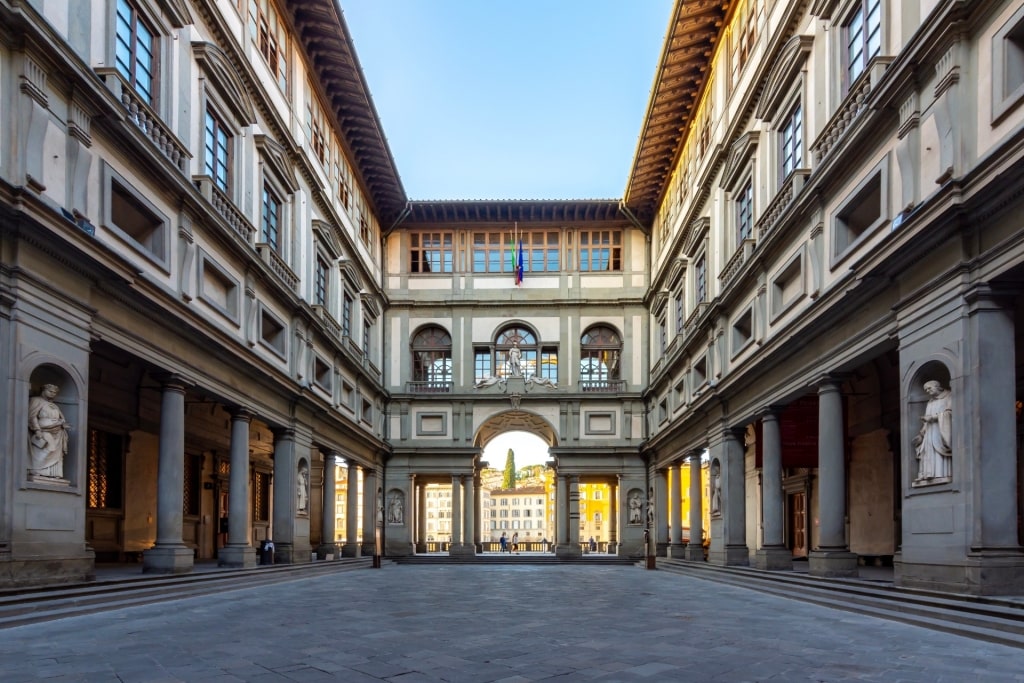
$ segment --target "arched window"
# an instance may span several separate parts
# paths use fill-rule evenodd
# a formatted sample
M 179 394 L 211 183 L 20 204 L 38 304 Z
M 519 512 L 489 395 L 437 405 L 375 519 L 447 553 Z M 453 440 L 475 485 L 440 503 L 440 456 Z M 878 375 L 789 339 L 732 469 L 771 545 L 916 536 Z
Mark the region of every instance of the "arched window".
M 620 357 L 622 345 L 620 336 L 614 329 L 604 326 L 597 326 L 588 330 L 581 338 L 581 366 L 580 383 L 583 391 L 617 391 L 620 384 Z
M 451 390 L 452 378 L 452 362 L 451 337 L 443 328 L 432 326 L 420 330 L 412 340 L 412 390 L 416 392 L 447 392 Z
M 504 378 L 521 375 L 524 379 L 536 374 L 538 349 L 535 335 L 525 327 L 515 326 L 506 328 L 498 335 L 495 341 L 495 354 L 498 376 Z M 510 359 L 509 352 L 516 346 L 520 351 L 519 370 L 514 370 L 514 361 Z

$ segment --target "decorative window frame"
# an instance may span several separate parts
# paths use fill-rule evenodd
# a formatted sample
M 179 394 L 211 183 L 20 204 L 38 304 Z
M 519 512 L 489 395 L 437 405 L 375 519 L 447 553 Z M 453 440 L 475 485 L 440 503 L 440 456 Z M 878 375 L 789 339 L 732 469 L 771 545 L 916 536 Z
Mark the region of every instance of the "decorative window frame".
M 258 326 L 258 343 L 261 347 L 266 349 L 283 361 L 286 361 L 288 357 L 289 339 L 291 336 L 289 333 L 289 325 L 285 322 L 273 311 L 259 301 L 257 314 Z M 264 320 L 268 318 L 275 322 L 281 329 L 279 333 L 280 344 L 273 343 L 266 338 L 263 326 Z
M 754 229 L 757 203 L 756 192 L 755 173 L 759 135 L 758 131 L 750 131 L 738 137 L 731 146 L 720 186 L 726 192 L 726 229 L 729 236 L 729 243 L 732 252 L 739 250 L 747 240 L 756 240 L 756 234 Z M 739 226 L 738 215 L 740 195 L 749 186 L 751 195 L 750 212 L 750 236 L 743 240 L 739 240 Z
M 844 198 L 842 202 L 830 215 L 831 235 L 830 268 L 834 269 L 853 254 L 861 244 L 877 233 L 880 228 L 891 221 L 891 212 L 889 196 L 889 157 L 887 153 L 857 184 Z M 874 192 L 873 186 L 877 183 L 879 198 L 879 215 L 868 225 L 863 228 L 851 239 L 847 236 L 844 217 Z
M 446 436 L 448 433 L 448 413 L 444 412 L 418 412 L 416 415 L 416 436 Z M 437 428 L 431 428 L 424 420 L 436 420 L 440 418 L 440 426 Z
M 999 28 L 992 39 L 992 126 L 997 125 L 1008 114 L 1019 106 L 1024 97 L 1024 6 L 1022 6 Z M 1007 80 L 1011 70 L 1020 78 L 1015 84 Z
M 199 286 L 198 291 L 198 298 L 236 326 L 240 323 L 240 301 L 242 286 L 241 282 L 220 265 L 212 255 L 204 249 L 199 248 L 198 271 Z M 207 294 L 205 286 L 207 269 L 211 271 L 224 281 L 233 285 L 226 307 L 222 305 Z
M 584 431 L 585 435 L 595 435 L 614 436 L 616 433 L 616 413 L 612 411 L 584 411 Z M 607 427 L 599 425 L 595 425 L 595 421 L 607 419 Z
M 774 197 L 784 185 L 788 177 L 782 175 L 781 141 L 782 127 L 795 107 L 799 105 L 802 112 L 802 163 L 805 164 L 808 158 L 807 114 L 808 110 L 806 99 L 807 81 L 807 61 L 813 47 L 814 37 L 809 35 L 795 35 L 783 46 L 773 66 L 755 115 L 758 119 L 768 122 L 773 135 L 773 144 L 769 145 L 767 155 L 767 168 L 774 169 L 770 176 L 770 194 Z M 797 164 L 796 169 L 804 166 Z
M 295 175 L 294 168 L 289 160 L 285 149 L 274 139 L 264 134 L 255 134 L 253 138 L 259 160 L 260 179 L 257 186 L 260 193 L 259 209 L 257 211 L 258 220 L 254 222 L 257 228 L 255 233 L 257 243 L 262 242 L 263 231 L 262 208 L 262 194 L 264 187 L 269 188 L 281 202 L 280 221 L 278 228 L 279 236 L 279 246 L 276 253 L 290 266 L 294 249 L 294 205 L 293 197 L 300 187 Z
M 783 263 L 770 278 L 769 297 L 769 318 L 772 323 L 791 309 L 808 294 L 805 246 L 801 246 L 799 250 Z M 787 299 L 783 297 L 789 282 L 797 282 L 796 293 Z
M 169 217 L 147 198 L 145 194 L 141 193 L 126 179 L 105 161 L 101 161 L 102 196 L 103 200 L 101 218 L 103 227 L 109 230 L 140 255 L 158 267 L 166 274 L 170 274 L 171 270 L 169 259 L 171 252 L 171 229 Z M 154 231 L 153 249 L 148 248 L 115 223 L 113 219 L 113 200 L 114 184 L 117 185 L 135 201 L 161 221 L 162 225 Z
M 734 359 L 749 348 L 753 343 L 756 336 L 755 322 L 756 318 L 753 301 L 741 310 L 739 314 L 733 318 L 730 324 L 730 332 L 729 337 L 731 354 L 729 359 Z

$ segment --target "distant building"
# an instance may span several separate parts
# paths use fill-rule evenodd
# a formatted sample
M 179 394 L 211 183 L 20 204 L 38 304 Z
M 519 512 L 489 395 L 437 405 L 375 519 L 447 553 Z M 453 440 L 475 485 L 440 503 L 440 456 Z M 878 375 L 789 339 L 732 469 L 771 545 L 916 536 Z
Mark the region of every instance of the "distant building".
M 494 489 L 489 492 L 488 501 L 489 505 L 484 509 L 484 533 L 480 535 L 494 542 L 498 542 L 503 532 L 510 538 L 514 533 L 518 533 L 521 541 L 539 541 L 543 539 L 551 540 L 546 491 L 545 486 L 530 486 L 516 489 Z

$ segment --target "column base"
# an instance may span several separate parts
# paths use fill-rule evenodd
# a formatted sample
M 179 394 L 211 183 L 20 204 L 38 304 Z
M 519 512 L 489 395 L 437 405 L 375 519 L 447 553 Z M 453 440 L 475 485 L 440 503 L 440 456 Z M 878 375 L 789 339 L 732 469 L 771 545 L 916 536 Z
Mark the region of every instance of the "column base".
M 352 558 L 362 557 L 360 545 L 356 543 L 346 543 L 341 546 L 341 557 Z
M 577 544 L 561 544 L 556 546 L 555 551 L 556 557 L 582 557 L 583 553 L 581 547 Z
M 656 545 L 655 555 L 658 557 L 669 557 L 669 550 L 670 544 L 665 542 L 658 542 Z
M 721 566 L 748 566 L 750 561 L 749 548 L 745 545 L 727 545 L 723 550 L 715 550 L 713 549 L 709 552 L 708 563 Z
M 317 549 L 317 560 L 333 560 L 339 557 L 338 545 L 334 543 L 327 543 L 325 544 L 321 544 Z
M 858 577 L 858 555 L 842 548 L 836 550 L 814 550 L 809 553 L 809 572 L 811 576 L 836 578 L 841 577 Z
M 668 548 L 667 557 L 678 559 L 686 559 L 687 550 L 687 546 L 681 543 L 672 543 Z
M 190 547 L 182 546 L 159 546 L 143 551 L 143 573 L 166 574 L 182 574 L 191 573 L 194 567 L 194 552 Z
M 792 552 L 784 546 L 771 546 L 758 549 L 755 555 L 755 567 L 764 570 L 792 570 L 793 564 Z
M 475 547 L 471 544 L 452 544 L 449 548 L 449 555 L 453 557 L 476 557 Z
M 255 567 L 257 564 L 257 553 L 255 549 L 250 546 L 245 545 L 233 546 L 228 546 L 221 548 L 218 552 L 218 566 L 222 567 L 245 568 Z
M 689 544 L 685 547 L 684 559 L 691 561 L 696 561 L 703 562 L 706 560 L 703 547 L 699 545 Z

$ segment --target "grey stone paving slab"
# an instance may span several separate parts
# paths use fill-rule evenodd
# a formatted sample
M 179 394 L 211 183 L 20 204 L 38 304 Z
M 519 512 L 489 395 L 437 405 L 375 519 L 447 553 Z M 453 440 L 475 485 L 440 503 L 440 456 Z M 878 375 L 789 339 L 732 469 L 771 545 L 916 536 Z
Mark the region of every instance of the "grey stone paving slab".
M 8 629 L 0 633 L 0 681 L 16 683 L 45 680 L 108 683 L 202 682 L 207 683 L 322 681 L 417 683 L 505 683 L 593 681 L 749 681 L 1024 682 L 1024 651 L 880 619 L 838 611 L 693 578 L 626 567 L 562 566 L 418 566 L 351 572 Z

